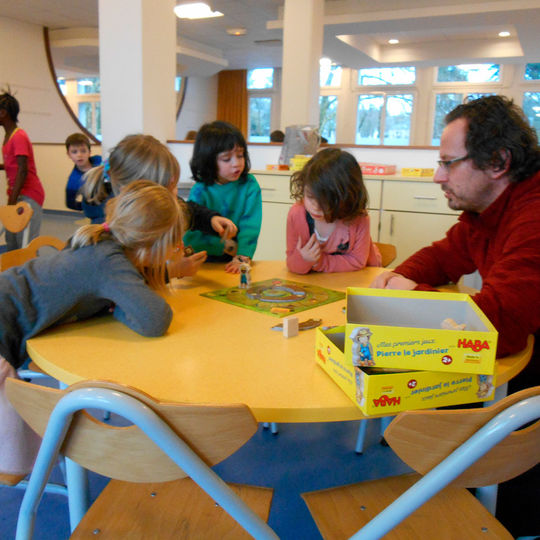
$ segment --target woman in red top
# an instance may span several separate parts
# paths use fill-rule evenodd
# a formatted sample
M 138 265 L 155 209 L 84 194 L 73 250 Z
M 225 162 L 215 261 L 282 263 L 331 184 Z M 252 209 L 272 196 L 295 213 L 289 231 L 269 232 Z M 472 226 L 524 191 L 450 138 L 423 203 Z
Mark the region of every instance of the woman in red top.
M 44 190 L 40 180 L 37 175 L 32 146 L 27 134 L 21 129 L 17 127 L 18 116 L 20 108 L 17 99 L 9 93 L 9 89 L 0 95 L 0 125 L 4 126 L 5 136 L 2 147 L 3 163 L 0 167 L 6 170 L 8 205 L 13 205 L 20 201 L 25 201 L 33 208 L 33 215 L 30 222 L 29 241 L 39 235 L 42 215 L 42 207 L 44 200 Z M 22 247 L 22 232 L 16 234 L 6 231 L 6 242 L 8 251 Z

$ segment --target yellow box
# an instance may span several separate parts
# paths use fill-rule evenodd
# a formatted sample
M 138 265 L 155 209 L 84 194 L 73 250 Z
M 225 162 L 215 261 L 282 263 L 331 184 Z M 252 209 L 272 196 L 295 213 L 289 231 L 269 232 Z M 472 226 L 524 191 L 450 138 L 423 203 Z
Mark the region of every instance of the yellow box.
M 414 177 L 432 177 L 434 174 L 434 168 L 401 168 L 401 176 Z
M 356 365 L 367 367 L 482 374 L 494 374 L 498 333 L 493 325 L 467 294 L 363 288 L 347 288 L 347 315 L 345 349 L 345 356 Z M 445 319 L 451 319 L 457 323 L 466 325 L 464 329 L 454 330 L 442 329 L 441 325 Z
M 365 415 L 391 415 L 404 410 L 431 408 L 490 400 L 494 398 L 495 376 L 469 373 L 446 373 L 426 371 L 377 372 L 377 368 L 363 368 L 353 366 L 352 360 L 346 357 L 344 350 L 346 328 L 342 326 L 326 330 L 316 328 L 316 361 Z

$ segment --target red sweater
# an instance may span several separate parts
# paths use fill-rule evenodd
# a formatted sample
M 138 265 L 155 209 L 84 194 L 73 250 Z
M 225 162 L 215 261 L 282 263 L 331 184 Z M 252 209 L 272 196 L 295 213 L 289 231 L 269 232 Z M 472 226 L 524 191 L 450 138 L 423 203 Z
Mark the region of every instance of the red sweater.
M 459 218 L 459 222 L 448 231 L 445 238 L 419 251 L 396 268 L 396 272 L 418 283 L 417 290 L 431 290 L 436 286 L 451 282 L 457 282 L 461 276 L 478 270 L 483 280 L 481 291 L 472 297 L 499 332 L 497 356 L 502 357 L 517 352 L 525 347 L 527 335 L 540 330 L 540 171 L 532 177 L 519 183 L 513 183 L 481 214 L 463 212 Z

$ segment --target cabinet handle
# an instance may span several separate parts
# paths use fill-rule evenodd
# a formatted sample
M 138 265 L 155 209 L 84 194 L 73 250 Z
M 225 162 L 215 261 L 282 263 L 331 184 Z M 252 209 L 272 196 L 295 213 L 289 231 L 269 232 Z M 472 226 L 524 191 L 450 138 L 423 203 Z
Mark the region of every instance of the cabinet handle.
M 433 196 L 428 196 L 416 195 L 418 196 L 413 196 L 414 199 L 427 200 L 437 200 L 437 197 Z
M 391 214 L 390 227 L 390 236 L 393 236 L 394 232 L 394 214 Z
M 262 191 L 277 191 L 277 189 L 275 188 L 266 188 L 262 187 L 261 190 Z

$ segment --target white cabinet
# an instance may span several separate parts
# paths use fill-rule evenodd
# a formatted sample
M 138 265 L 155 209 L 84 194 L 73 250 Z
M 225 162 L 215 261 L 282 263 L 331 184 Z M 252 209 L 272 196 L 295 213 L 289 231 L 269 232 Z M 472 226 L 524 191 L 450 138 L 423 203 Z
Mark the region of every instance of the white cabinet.
M 379 177 L 365 175 L 364 180 L 369 196 L 370 233 L 373 240 L 396 245 L 397 257 L 392 266 L 397 265 L 419 249 L 443 237 L 445 233 L 457 220 L 459 213 L 448 208 L 446 200 L 439 186 L 435 184 L 428 178 L 419 179 L 403 177 Z M 286 241 L 286 221 L 288 211 L 293 202 L 290 198 L 289 187 L 290 172 L 258 172 L 254 173 L 261 187 L 263 206 L 263 221 L 257 249 L 253 258 L 260 260 L 281 260 L 285 259 Z
M 433 183 L 410 180 L 384 180 L 382 188 L 382 203 L 379 238 L 379 242 L 395 244 L 397 252 L 397 257 L 391 266 L 396 266 L 418 250 L 430 244 L 434 241 L 443 238 L 446 232 L 457 220 L 459 213 L 452 210 L 447 206 L 446 200 L 439 186 Z

